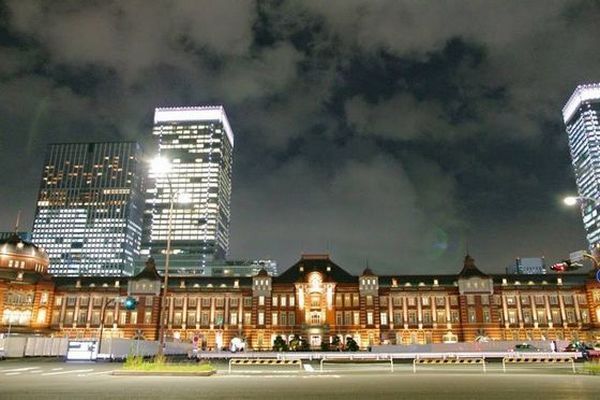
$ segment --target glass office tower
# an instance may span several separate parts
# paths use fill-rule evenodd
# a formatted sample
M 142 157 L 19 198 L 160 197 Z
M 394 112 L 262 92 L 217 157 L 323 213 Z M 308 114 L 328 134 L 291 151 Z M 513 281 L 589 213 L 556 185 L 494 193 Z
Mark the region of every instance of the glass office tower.
M 70 143 L 49 145 L 43 171 L 33 230 L 33 241 L 46 250 L 50 258 L 49 272 L 55 275 L 78 276 L 120 276 L 133 274 L 135 262 L 140 253 L 144 201 L 143 182 L 144 177 L 141 148 L 137 142 L 107 142 L 103 143 Z
M 153 133 L 158 141 L 158 155 L 169 162 L 171 168 L 167 174 L 157 174 L 151 171 L 149 175 L 143 250 L 143 254 L 154 257 L 158 270 L 163 270 L 167 243 L 170 199 L 174 193 L 186 193 L 192 202 L 174 204 L 172 219 L 171 248 L 169 271 L 174 274 L 201 274 L 207 263 L 225 259 L 229 248 L 230 211 L 234 136 L 222 106 L 196 107 L 157 108 L 155 112 Z
M 578 86 L 562 110 L 563 118 L 568 135 L 570 150 L 579 196 L 595 199 L 600 199 L 600 125 L 598 120 L 600 112 L 600 83 Z M 590 247 L 594 247 L 600 243 L 600 206 L 591 201 L 582 201 L 581 206 L 583 221 Z

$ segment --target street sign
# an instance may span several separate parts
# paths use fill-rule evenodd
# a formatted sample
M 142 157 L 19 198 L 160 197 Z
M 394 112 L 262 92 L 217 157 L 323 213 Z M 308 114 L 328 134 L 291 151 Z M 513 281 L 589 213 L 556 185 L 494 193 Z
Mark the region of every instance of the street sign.
M 583 261 L 585 250 L 581 250 L 577 251 L 570 253 L 570 261 L 573 263 L 581 261 Z

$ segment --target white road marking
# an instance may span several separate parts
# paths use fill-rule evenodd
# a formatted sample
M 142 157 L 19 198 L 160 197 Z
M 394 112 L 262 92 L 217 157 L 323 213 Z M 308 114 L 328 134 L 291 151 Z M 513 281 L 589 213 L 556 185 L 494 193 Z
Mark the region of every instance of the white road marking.
M 77 376 L 89 376 L 94 375 L 109 374 L 113 372 L 115 370 L 110 370 L 108 371 L 103 371 L 95 372 L 84 374 L 80 374 Z
M 2 372 L 18 372 L 31 370 L 40 369 L 40 367 L 25 367 L 27 368 L 22 368 L 10 369 L 2 370 Z
M 43 373 L 40 375 L 44 376 L 59 375 L 63 374 L 76 373 L 88 372 L 95 371 L 92 369 L 82 369 L 78 370 L 70 370 L 57 372 Z
M 227 375 L 219 376 L 219 378 L 265 378 L 269 379 L 278 378 L 296 378 L 300 377 L 304 379 L 323 378 L 339 378 L 342 376 L 338 375 L 325 374 L 321 375 L 291 375 L 260 375 L 259 376 L 255 375 Z

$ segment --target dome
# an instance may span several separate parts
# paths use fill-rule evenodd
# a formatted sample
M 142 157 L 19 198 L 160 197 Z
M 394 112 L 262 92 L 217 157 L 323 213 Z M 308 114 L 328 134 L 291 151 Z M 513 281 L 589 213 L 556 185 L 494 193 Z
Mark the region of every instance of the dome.
M 46 252 L 41 248 L 30 242 L 24 241 L 16 233 L 5 239 L 0 241 L 0 268 L 12 268 L 32 270 L 39 272 L 46 272 L 49 262 L 49 258 Z

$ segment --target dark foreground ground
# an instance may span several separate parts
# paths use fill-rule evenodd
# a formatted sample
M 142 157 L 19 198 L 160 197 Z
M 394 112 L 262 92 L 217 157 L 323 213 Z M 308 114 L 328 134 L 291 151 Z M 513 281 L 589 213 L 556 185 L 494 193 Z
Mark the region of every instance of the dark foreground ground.
M 219 374 L 208 378 L 188 377 L 127 377 L 110 375 L 111 369 L 120 368 L 119 364 L 105 363 L 101 364 L 89 363 L 77 364 L 45 360 L 11 360 L 0 362 L 0 400 L 55 399 L 284 399 L 443 399 L 447 400 L 462 399 L 544 399 L 600 399 L 600 376 L 575 375 L 567 368 L 532 368 L 514 367 L 505 374 L 499 364 L 490 364 L 486 375 L 478 367 L 423 367 L 414 375 L 410 364 L 399 365 L 392 374 L 384 365 L 366 366 L 337 365 L 327 366 L 325 373 L 320 373 L 318 364 L 309 365 L 302 373 L 295 368 L 266 370 L 246 369 L 234 369 L 231 375 L 227 374 L 227 364 L 218 364 Z

